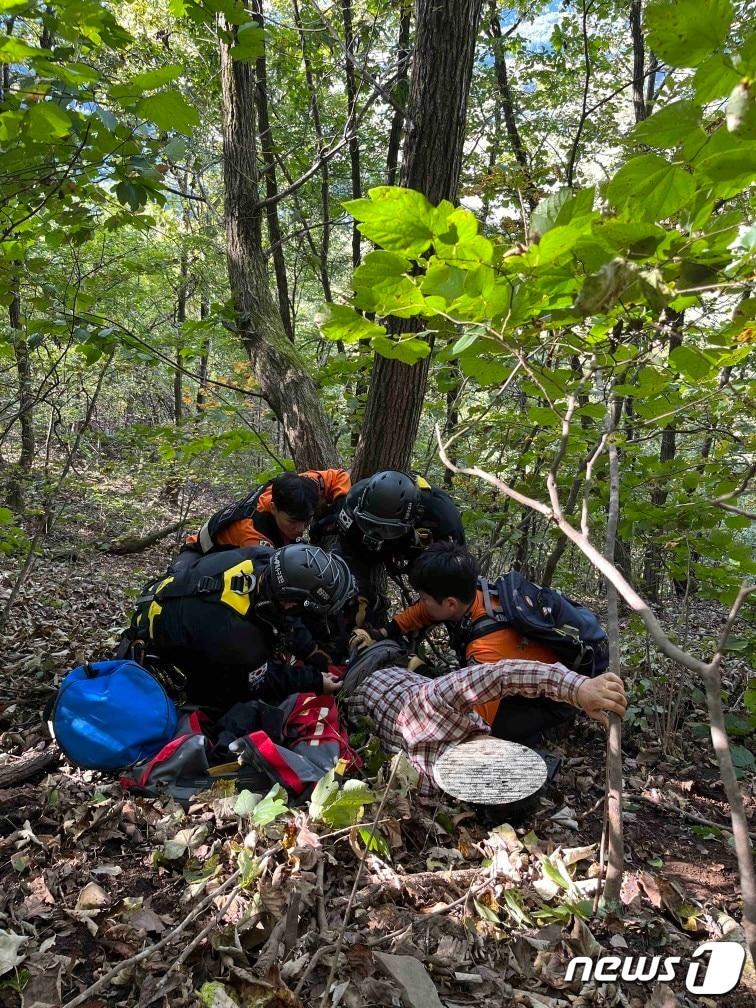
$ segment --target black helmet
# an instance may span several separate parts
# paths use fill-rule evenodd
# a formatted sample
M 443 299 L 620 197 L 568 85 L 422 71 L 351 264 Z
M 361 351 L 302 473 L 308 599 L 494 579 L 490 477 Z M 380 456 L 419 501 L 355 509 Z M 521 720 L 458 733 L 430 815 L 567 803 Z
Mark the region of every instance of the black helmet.
M 382 541 L 400 538 L 412 530 L 419 515 L 420 503 L 420 494 L 415 481 L 411 476 L 397 470 L 384 470 L 372 476 L 362 492 L 354 510 L 354 520 L 365 535 L 365 544 L 370 548 L 377 548 Z
M 357 594 L 353 577 L 345 561 L 340 557 L 305 543 L 295 543 L 276 550 L 271 558 L 269 567 L 265 574 L 262 594 L 268 600 L 278 603 L 296 603 L 301 610 L 320 616 L 331 615 L 340 611 L 347 602 Z

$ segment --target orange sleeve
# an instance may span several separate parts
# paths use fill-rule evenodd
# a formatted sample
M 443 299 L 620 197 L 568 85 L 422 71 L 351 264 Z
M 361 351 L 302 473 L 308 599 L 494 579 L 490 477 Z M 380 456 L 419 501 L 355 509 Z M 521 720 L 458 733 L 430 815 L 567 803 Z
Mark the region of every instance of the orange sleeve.
M 418 602 L 398 613 L 393 617 L 393 621 L 405 635 L 412 632 L 434 624 L 433 620 L 423 602 Z
M 269 485 L 262 492 L 257 504 L 256 510 L 263 512 L 270 512 L 272 500 L 272 489 Z
M 220 531 L 216 538 L 217 545 L 225 545 L 239 547 L 262 546 L 273 546 L 270 542 L 254 525 L 251 519 L 242 519 L 232 523 L 226 528 Z
M 346 495 L 351 488 L 351 478 L 345 469 L 329 469 L 321 471 L 307 471 L 299 474 L 317 480 L 319 478 L 323 480 L 324 503 L 330 505 L 341 496 Z
M 496 662 L 506 658 L 531 660 L 551 664 L 558 660 L 551 650 L 536 642 L 527 641 L 517 631 L 506 628 L 470 642 L 466 650 L 466 657 L 469 663 L 483 664 Z M 500 699 L 477 705 L 474 709 L 488 724 L 492 724 L 498 710 Z

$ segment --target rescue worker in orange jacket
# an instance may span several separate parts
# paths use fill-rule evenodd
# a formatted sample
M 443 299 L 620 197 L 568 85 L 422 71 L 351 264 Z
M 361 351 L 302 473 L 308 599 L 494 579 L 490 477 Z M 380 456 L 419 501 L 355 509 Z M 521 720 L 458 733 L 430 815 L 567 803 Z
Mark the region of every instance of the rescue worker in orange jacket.
M 441 623 L 445 624 L 461 665 L 494 663 L 506 659 L 525 659 L 551 664 L 558 660 L 553 651 L 539 642 L 528 640 L 509 626 L 494 629 L 476 637 L 475 623 L 487 615 L 482 594 L 477 586 L 478 568 L 475 559 L 463 548 L 456 544 L 442 542 L 431 544 L 414 563 L 409 574 L 410 582 L 419 594 L 419 601 L 395 615 L 385 630 L 372 631 L 371 635 L 399 640 L 416 631 Z M 568 706 L 545 698 L 530 699 L 521 695 L 476 706 L 476 710 L 491 727 L 494 736 L 533 747 L 540 745 L 543 731 L 571 723 L 575 713 Z
M 230 505 L 211 516 L 196 535 L 188 537 L 185 547 L 196 553 L 207 554 L 220 548 L 260 546 L 277 548 L 299 541 L 312 520 L 341 507 L 351 486 L 349 474 L 344 469 L 330 469 L 321 471 L 312 470 L 299 473 L 285 473 L 258 487 L 243 499 Z

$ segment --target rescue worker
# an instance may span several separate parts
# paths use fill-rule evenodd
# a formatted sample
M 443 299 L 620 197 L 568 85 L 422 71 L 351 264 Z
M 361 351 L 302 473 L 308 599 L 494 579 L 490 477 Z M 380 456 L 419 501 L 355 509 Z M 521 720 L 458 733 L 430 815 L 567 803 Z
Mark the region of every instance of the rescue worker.
M 379 626 L 385 623 L 388 613 L 388 601 L 381 590 L 384 571 L 395 578 L 401 576 L 429 544 L 438 541 L 464 544 L 465 540 L 460 513 L 450 496 L 444 491 L 430 486 L 425 479 L 394 470 L 384 470 L 356 483 L 350 490 L 336 517 L 338 544 L 334 549 L 346 560 L 356 579 L 358 594 L 357 627 L 369 624 Z
M 138 600 L 129 633 L 132 643 L 140 641 L 161 660 L 178 668 L 186 678 L 186 691 L 189 702 L 225 710 L 235 702 L 249 698 L 250 676 L 271 658 L 287 654 L 304 660 L 299 689 L 330 692 L 334 685 L 327 673 L 328 657 L 320 652 L 311 631 L 314 622 L 328 620 L 355 597 L 353 578 L 344 560 L 309 544 L 293 544 L 274 551 L 266 547 L 244 547 L 196 558 L 194 564 L 171 570 L 148 584 Z
M 453 544 L 437 543 L 428 548 L 412 567 L 409 577 L 411 585 L 419 594 L 419 602 L 396 614 L 386 629 L 370 630 L 373 638 L 389 637 L 399 642 L 412 633 L 433 625 L 445 624 L 461 665 L 498 663 L 505 659 L 518 659 L 548 664 L 558 661 L 554 652 L 541 642 L 523 637 L 517 630 L 487 618 L 486 601 L 479 587 L 477 562 L 467 551 Z M 574 709 L 547 697 L 509 696 L 503 703 L 499 697 L 475 706 L 475 710 L 491 728 L 492 735 L 534 748 L 542 743 L 543 733 L 555 728 L 566 728 L 574 721 Z M 416 671 L 423 671 L 423 667 L 415 660 Z
M 197 534 L 188 538 L 185 547 L 193 552 L 205 554 L 221 548 L 259 546 L 278 548 L 300 540 L 311 521 L 339 508 L 345 500 L 351 485 L 349 474 L 343 468 L 299 473 L 285 473 L 258 487 L 243 499 L 230 505 L 211 516 Z

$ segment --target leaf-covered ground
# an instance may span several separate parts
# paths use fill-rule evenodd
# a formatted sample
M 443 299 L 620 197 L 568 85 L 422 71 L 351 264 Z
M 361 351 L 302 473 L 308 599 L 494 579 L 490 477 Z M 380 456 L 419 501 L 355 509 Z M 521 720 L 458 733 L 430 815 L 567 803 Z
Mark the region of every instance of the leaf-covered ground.
M 623 888 L 624 918 L 591 916 L 602 824 L 603 735 L 583 722 L 570 737 L 550 746 L 565 757 L 560 774 L 535 814 L 519 826 L 486 827 L 464 806 L 422 805 L 409 788 L 400 769 L 380 811 L 377 838 L 365 852 L 388 773 L 387 764 L 370 783 L 377 800 L 366 805 L 360 826 L 340 826 L 338 816 L 303 806 L 260 826 L 269 816 L 220 791 L 204 794 L 185 812 L 178 803 L 130 797 L 111 779 L 57 761 L 28 780 L 0 789 L 0 1003 L 12 1006 L 101 1005 L 342 1005 L 352 1008 L 404 1003 L 417 1008 L 441 1004 L 624 1005 L 716 1004 L 685 992 L 684 977 L 691 953 L 704 939 L 742 936 L 735 861 L 729 842 L 727 808 L 709 744 L 694 725 L 706 721 L 698 699 L 654 658 L 648 667 L 642 638 L 628 625 L 623 645 L 634 704 L 625 737 L 626 867 Z M 102 657 L 113 645 L 135 590 L 168 560 L 170 541 L 134 557 L 107 556 L 77 544 L 77 560 L 40 559 L 25 583 L 2 645 L 4 673 L 0 687 L 0 772 L 50 745 L 39 713 L 58 678 L 81 660 Z M 564 982 L 570 957 L 627 952 L 682 957 L 683 969 L 670 984 Z M 724 614 L 697 601 L 690 612 L 690 634 L 704 642 L 716 633 Z M 731 660 L 725 675 L 733 709 L 741 699 L 748 670 Z M 751 972 L 729 1001 L 746 1006 L 755 991 Z M 6 561 L 0 575 L 0 595 L 8 595 L 17 566 Z M 162 523 L 159 504 L 143 509 L 145 529 Z M 107 531 L 94 522 L 87 537 L 99 543 Z M 45 547 L 58 555 L 69 540 L 63 537 Z M 80 1000 L 79 995 L 108 974 L 109 981 Z M 664 725 L 674 714 L 677 720 L 664 741 Z M 754 806 L 747 774 L 742 784 Z

